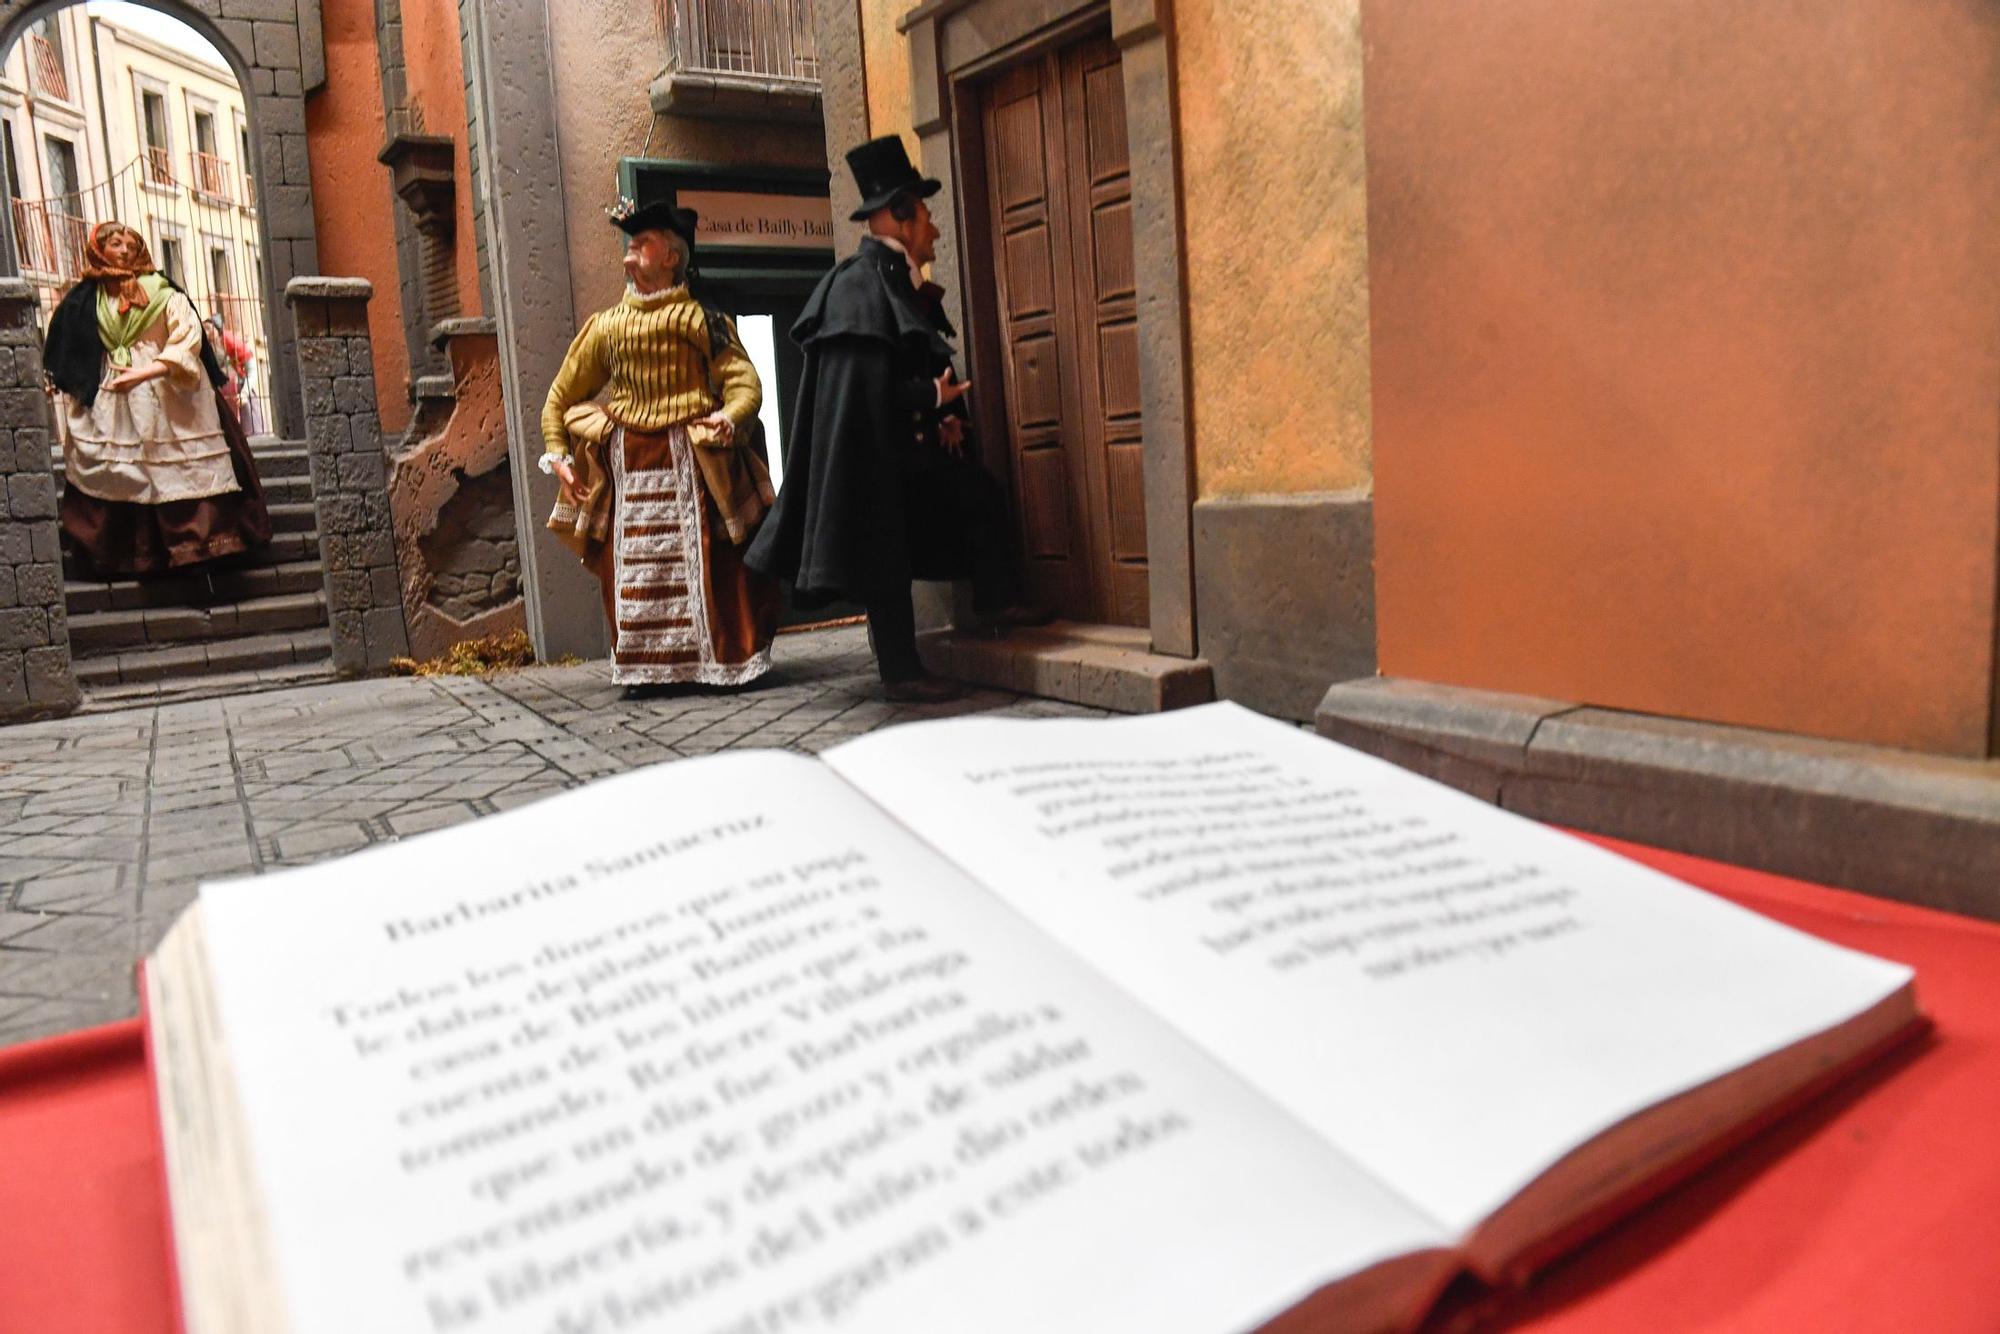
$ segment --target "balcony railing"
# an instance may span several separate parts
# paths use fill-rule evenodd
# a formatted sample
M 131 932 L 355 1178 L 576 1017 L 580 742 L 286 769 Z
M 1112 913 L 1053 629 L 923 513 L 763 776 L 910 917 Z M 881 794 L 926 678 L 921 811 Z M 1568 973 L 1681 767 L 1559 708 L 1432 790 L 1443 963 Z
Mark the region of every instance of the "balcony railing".
M 781 83 L 810 84 L 816 92 L 819 79 L 811 0 L 660 0 L 671 69 L 690 73 L 735 75 Z
M 163 147 L 149 145 L 143 150 L 144 178 L 147 184 L 172 186 L 176 184 L 169 150 Z
M 52 43 L 39 34 L 31 33 L 27 37 L 27 60 L 32 90 L 38 95 L 51 97 L 64 101 L 70 101 L 66 75 L 60 55 Z
M 197 193 L 223 203 L 231 202 L 231 181 L 234 174 L 227 163 L 216 154 L 195 151 L 190 153 L 192 187 Z
M 90 224 L 82 217 L 59 209 L 51 209 L 45 201 L 17 201 L 13 203 L 17 257 L 21 269 L 73 278 L 81 272 Z

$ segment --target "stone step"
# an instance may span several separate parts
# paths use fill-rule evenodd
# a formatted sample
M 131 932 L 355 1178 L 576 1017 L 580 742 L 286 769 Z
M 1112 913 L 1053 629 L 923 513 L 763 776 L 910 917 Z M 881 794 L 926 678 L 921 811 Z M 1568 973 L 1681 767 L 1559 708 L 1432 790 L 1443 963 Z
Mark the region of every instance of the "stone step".
M 206 606 L 172 606 L 106 610 L 73 617 L 69 622 L 70 645 L 77 660 L 148 647 L 171 645 L 202 645 L 238 637 L 326 626 L 325 594 L 317 591 L 283 594 Z
M 934 673 L 983 686 L 1052 698 L 1125 713 L 1161 712 L 1208 702 L 1216 698 L 1211 665 L 1204 659 L 1188 659 L 1153 653 L 1148 631 L 1122 626 L 1087 625 L 1058 621 L 1043 627 L 1017 629 L 996 640 L 953 629 L 920 634 L 919 651 L 925 666 Z
M 78 683 L 88 689 L 193 678 L 211 674 L 249 672 L 331 661 L 330 635 L 324 627 L 234 637 L 206 643 L 183 643 L 137 648 L 74 661 Z
M 274 478 L 287 477 L 306 477 L 309 473 L 308 455 L 305 445 L 286 442 L 280 442 L 264 447 L 252 446 L 259 473 L 268 487 Z
M 307 593 L 322 589 L 324 580 L 322 565 L 316 558 L 269 565 L 222 566 L 210 570 L 215 593 L 199 573 L 163 576 L 142 580 L 89 581 L 73 580 L 65 585 L 65 602 L 71 618 L 87 613 L 150 607 L 193 606 L 211 598 L 234 602 L 286 593 Z
M 313 501 L 310 478 L 304 473 L 274 475 L 260 470 L 260 478 L 264 487 L 267 505 L 284 504 L 309 504 Z
M 268 565 L 287 564 L 302 561 L 317 561 L 321 558 L 317 530 L 299 532 L 275 532 L 268 546 L 256 554 L 256 563 Z
M 252 554 L 239 565 L 232 563 L 231 568 L 245 570 L 319 560 L 320 555 L 317 531 L 309 526 L 306 531 L 275 531 L 272 540 L 267 546 Z M 63 565 L 65 578 L 68 583 L 93 585 L 103 583 L 65 551 Z M 170 580 L 179 576 L 160 576 Z
M 250 694 L 322 684 L 337 679 L 329 656 L 277 666 L 242 670 L 220 670 L 193 676 L 182 676 L 130 683 L 94 684 L 87 689 L 78 713 L 91 714 L 210 698 L 238 698 Z
M 280 501 L 273 499 L 267 503 L 274 533 L 301 532 L 313 530 L 316 526 L 316 515 L 312 501 Z

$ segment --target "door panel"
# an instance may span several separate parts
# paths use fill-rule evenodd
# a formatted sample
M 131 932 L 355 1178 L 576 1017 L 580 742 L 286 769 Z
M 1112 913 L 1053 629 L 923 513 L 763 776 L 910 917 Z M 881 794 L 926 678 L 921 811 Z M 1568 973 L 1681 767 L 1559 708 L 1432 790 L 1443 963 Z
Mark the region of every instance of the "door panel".
M 1135 283 L 1130 210 L 1130 177 L 1121 70 L 1115 45 L 1100 37 L 1068 48 L 1058 55 L 1068 131 L 1065 157 L 1072 203 L 1073 281 L 1066 286 L 1076 294 L 1082 419 L 1076 425 L 1092 462 L 1090 496 L 1100 620 L 1145 626 L 1148 606 Z
M 984 89 L 982 120 L 1008 440 L 1031 588 L 1067 617 L 1087 621 L 1146 625 L 1148 591 L 1129 164 L 1117 48 L 1097 37 L 1014 67 Z
M 1068 446 L 1072 374 L 1066 372 L 1061 293 L 1069 263 L 1060 204 L 1051 191 L 1049 131 L 1056 107 L 1051 67 L 1040 60 L 1008 72 L 987 89 L 984 115 L 994 247 L 1008 442 L 1019 506 L 1022 546 L 1031 593 L 1071 617 L 1087 617 L 1093 604 L 1084 545 L 1075 539 L 1086 531 L 1075 491 L 1080 461 Z

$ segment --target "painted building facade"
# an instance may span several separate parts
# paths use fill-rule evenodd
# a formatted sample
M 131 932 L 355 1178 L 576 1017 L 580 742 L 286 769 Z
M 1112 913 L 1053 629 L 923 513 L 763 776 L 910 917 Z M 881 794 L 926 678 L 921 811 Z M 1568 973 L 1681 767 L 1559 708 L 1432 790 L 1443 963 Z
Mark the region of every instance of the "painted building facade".
M 1218 694 L 1320 726 L 1533 814 L 1846 883 L 1901 883 L 1944 903 L 1965 865 L 1993 862 L 2000 747 L 2000 231 L 2000 127 L 1991 80 L 2000 34 L 1980 5 L 1863 3 L 1844 10 L 1557 3 L 1478 7 L 1423 0 L 1277 0 L 1246 9 L 1214 0 L 851 0 L 822 7 L 829 160 L 865 136 L 899 132 L 945 189 L 932 205 L 947 233 L 934 272 L 961 304 L 988 463 L 1010 480 L 1039 587 L 1083 626 L 1142 626 L 1154 654 L 1206 662 Z

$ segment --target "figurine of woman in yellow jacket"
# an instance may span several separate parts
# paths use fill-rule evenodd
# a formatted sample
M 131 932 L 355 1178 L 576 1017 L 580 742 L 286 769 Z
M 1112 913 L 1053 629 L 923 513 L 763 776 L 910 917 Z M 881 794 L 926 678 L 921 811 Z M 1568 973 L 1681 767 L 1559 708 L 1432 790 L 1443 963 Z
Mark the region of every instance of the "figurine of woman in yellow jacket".
M 562 495 L 549 521 L 599 578 L 611 632 L 613 680 L 631 686 L 683 683 L 741 685 L 768 671 L 779 605 L 777 584 L 742 565 L 742 550 L 773 498 L 767 469 L 742 443 L 762 404 L 759 378 L 726 318 L 696 301 L 687 288 L 696 221 L 694 213 L 659 202 L 639 209 L 622 202 L 611 218 L 629 237 L 624 264 L 629 286 L 619 304 L 592 316 L 577 335 L 550 389 L 541 419 L 546 451 L 541 465 L 561 482 Z M 602 409 L 588 402 L 609 387 Z

